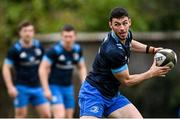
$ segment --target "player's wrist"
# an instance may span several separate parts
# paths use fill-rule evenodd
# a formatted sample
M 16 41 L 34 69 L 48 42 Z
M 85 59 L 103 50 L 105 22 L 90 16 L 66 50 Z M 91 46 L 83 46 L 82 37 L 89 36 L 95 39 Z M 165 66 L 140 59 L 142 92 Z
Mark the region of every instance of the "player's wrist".
M 50 90 L 50 88 L 48 87 L 42 89 L 46 92 L 49 92 Z
M 155 47 L 151 47 L 153 46 L 149 47 L 151 48 L 151 54 L 155 54 L 156 52 Z
M 151 67 L 147 72 L 147 75 L 148 79 L 155 77 L 153 75 L 153 73 Z
M 155 54 L 156 52 L 156 51 L 155 47 L 154 47 L 147 45 L 146 48 L 146 53 L 149 54 Z

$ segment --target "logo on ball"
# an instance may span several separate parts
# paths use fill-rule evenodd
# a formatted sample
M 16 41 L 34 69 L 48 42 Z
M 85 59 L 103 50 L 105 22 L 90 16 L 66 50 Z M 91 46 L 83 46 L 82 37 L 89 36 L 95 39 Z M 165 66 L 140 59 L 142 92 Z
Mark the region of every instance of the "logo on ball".
M 175 52 L 173 50 L 169 49 L 164 49 L 160 50 L 156 53 L 154 57 L 156 61 L 156 66 L 170 66 L 168 67 L 173 68 L 177 62 L 177 56 Z

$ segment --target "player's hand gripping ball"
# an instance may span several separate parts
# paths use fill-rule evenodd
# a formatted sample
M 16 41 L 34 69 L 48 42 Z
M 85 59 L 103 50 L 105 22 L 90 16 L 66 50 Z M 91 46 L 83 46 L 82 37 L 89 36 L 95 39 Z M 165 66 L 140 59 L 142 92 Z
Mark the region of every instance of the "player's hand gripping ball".
M 175 52 L 173 50 L 169 49 L 162 49 L 160 50 L 156 53 L 154 57 L 156 61 L 156 66 L 168 66 L 172 69 L 176 64 L 177 62 L 177 56 Z

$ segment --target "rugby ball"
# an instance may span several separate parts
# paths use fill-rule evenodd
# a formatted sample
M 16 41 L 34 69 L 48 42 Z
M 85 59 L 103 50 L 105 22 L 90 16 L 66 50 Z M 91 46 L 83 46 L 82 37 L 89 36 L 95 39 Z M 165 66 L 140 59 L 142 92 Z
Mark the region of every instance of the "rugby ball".
M 172 68 L 176 65 L 177 61 L 177 56 L 175 52 L 173 50 L 169 49 L 162 49 L 160 50 L 156 53 L 154 57 L 156 61 L 156 66 L 170 66 L 168 67 Z

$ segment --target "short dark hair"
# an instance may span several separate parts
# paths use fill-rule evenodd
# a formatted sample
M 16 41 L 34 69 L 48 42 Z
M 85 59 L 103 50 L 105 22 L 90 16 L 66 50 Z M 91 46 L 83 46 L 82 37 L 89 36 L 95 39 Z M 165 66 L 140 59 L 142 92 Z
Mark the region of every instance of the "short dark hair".
M 110 14 L 109 21 L 112 21 L 113 18 L 118 18 L 125 17 L 129 17 L 128 13 L 124 8 L 120 7 L 117 7 L 113 9 L 112 10 Z
M 22 21 L 18 26 L 17 31 L 18 29 L 18 33 L 23 27 L 26 27 L 32 25 L 33 27 L 33 24 L 29 21 Z
M 62 31 L 69 31 L 67 32 L 71 31 L 75 31 L 75 30 L 73 26 L 69 24 L 65 24 L 61 30 Z

